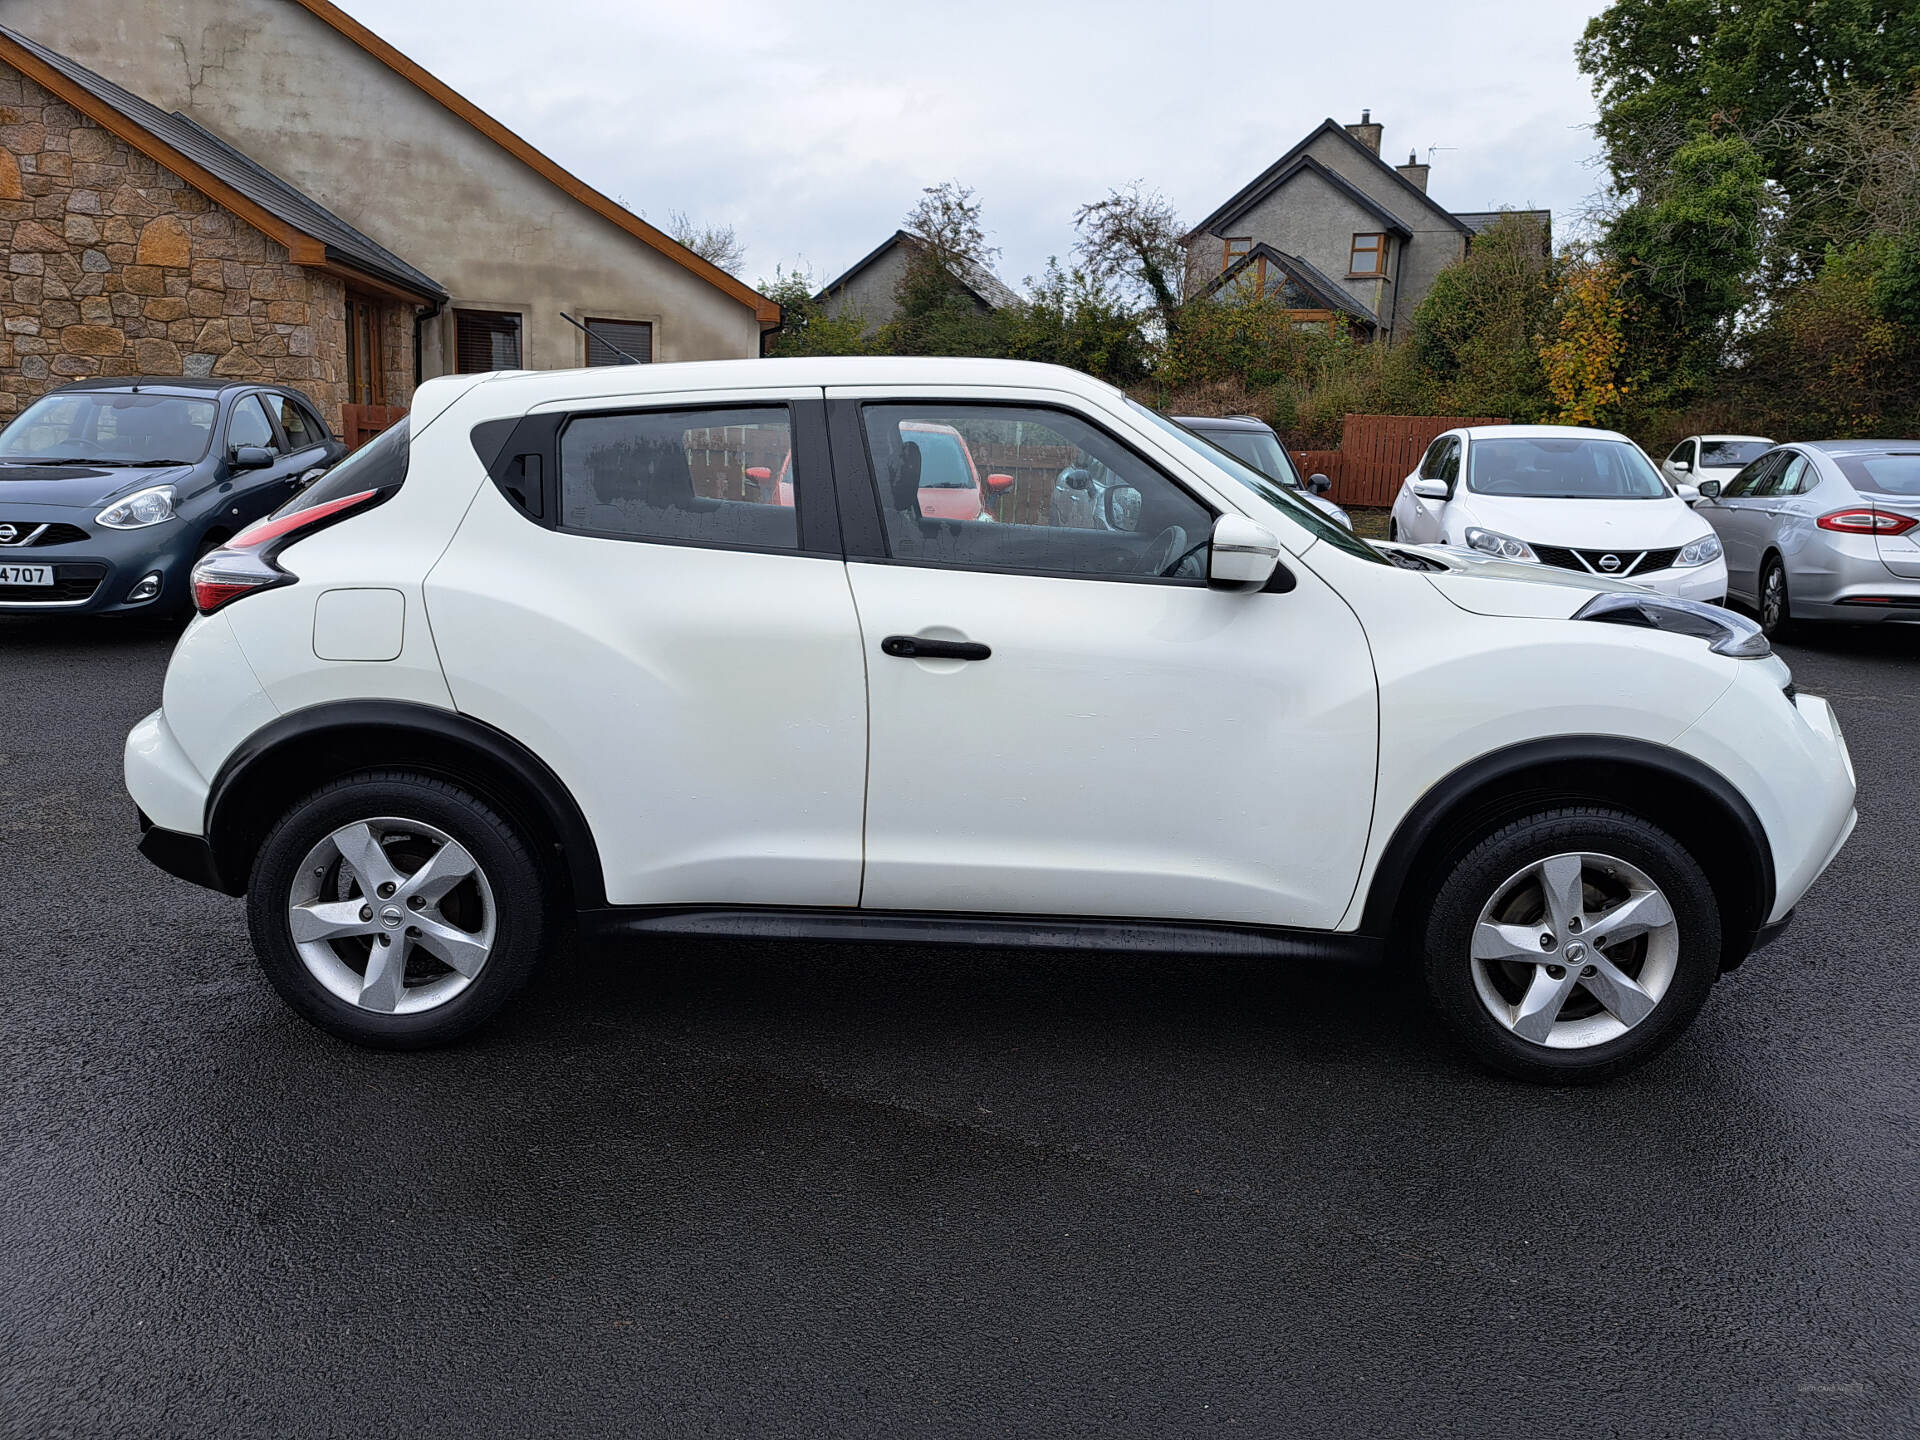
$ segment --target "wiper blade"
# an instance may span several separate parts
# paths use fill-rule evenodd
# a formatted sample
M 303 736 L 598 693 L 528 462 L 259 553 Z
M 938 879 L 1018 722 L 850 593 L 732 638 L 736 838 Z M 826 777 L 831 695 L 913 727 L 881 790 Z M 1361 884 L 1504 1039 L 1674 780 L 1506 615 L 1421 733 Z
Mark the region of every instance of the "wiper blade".
M 127 468 L 137 463 L 148 463 L 90 457 L 37 457 L 27 458 L 5 457 L 0 464 L 36 466 L 60 466 L 71 465 L 113 468 Z

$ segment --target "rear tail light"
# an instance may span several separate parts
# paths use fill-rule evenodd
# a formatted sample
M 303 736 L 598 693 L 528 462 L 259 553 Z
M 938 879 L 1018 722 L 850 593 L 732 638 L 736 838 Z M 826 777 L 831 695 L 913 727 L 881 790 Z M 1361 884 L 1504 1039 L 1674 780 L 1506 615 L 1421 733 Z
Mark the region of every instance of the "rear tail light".
M 1821 529 L 1850 534 L 1892 536 L 1900 535 L 1920 524 L 1914 517 L 1879 511 L 1871 508 L 1856 508 L 1835 512 L 1819 517 L 1816 523 Z
M 260 521 L 202 558 L 191 571 L 191 585 L 195 605 L 200 614 L 211 614 L 245 595 L 293 582 L 297 577 L 276 564 L 274 558 L 284 546 L 373 503 L 383 492 L 370 490 Z

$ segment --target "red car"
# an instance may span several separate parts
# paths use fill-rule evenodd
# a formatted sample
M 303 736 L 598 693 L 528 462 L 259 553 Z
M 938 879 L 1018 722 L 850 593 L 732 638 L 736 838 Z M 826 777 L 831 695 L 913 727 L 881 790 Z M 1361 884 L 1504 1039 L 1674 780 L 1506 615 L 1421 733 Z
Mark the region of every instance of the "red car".
M 909 421 L 900 426 L 901 431 L 925 437 L 912 442 L 920 447 L 922 468 L 918 499 L 920 512 L 926 519 L 994 520 L 985 503 L 986 493 L 1003 494 L 1013 486 L 1013 476 L 997 473 L 986 475 L 984 492 L 979 472 L 963 436 L 953 427 L 936 423 Z M 793 504 L 790 452 L 782 461 L 777 478 L 768 467 L 756 466 L 744 470 L 745 479 L 759 486 L 764 496 L 771 485 L 771 503 L 790 508 Z

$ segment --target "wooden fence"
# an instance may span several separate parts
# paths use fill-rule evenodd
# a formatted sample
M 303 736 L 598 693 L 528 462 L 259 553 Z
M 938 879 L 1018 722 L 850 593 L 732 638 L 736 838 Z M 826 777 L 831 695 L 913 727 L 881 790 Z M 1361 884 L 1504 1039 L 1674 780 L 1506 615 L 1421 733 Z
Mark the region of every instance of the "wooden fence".
M 1506 424 L 1504 419 L 1476 417 L 1349 415 L 1344 419 L 1341 446 L 1337 451 L 1294 451 L 1294 458 L 1303 478 L 1316 472 L 1325 474 L 1334 482 L 1330 498 L 1341 505 L 1390 507 L 1402 481 L 1415 469 L 1431 442 L 1443 432 L 1464 426 Z
M 356 449 L 406 416 L 408 407 L 364 404 L 343 404 L 342 409 L 342 437 L 350 450 Z

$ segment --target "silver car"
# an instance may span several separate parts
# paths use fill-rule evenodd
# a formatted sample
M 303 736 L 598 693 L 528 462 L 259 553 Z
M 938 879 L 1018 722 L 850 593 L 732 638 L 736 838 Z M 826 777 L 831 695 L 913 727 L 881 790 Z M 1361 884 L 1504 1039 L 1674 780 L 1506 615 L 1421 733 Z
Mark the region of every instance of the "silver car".
M 1729 597 L 1754 606 L 1769 636 L 1796 620 L 1920 623 L 1920 441 L 1830 441 L 1779 446 L 1741 469 L 1723 488 L 1711 479 L 1702 483 L 1695 512 L 1710 523 L 1722 542 L 1729 576 Z

